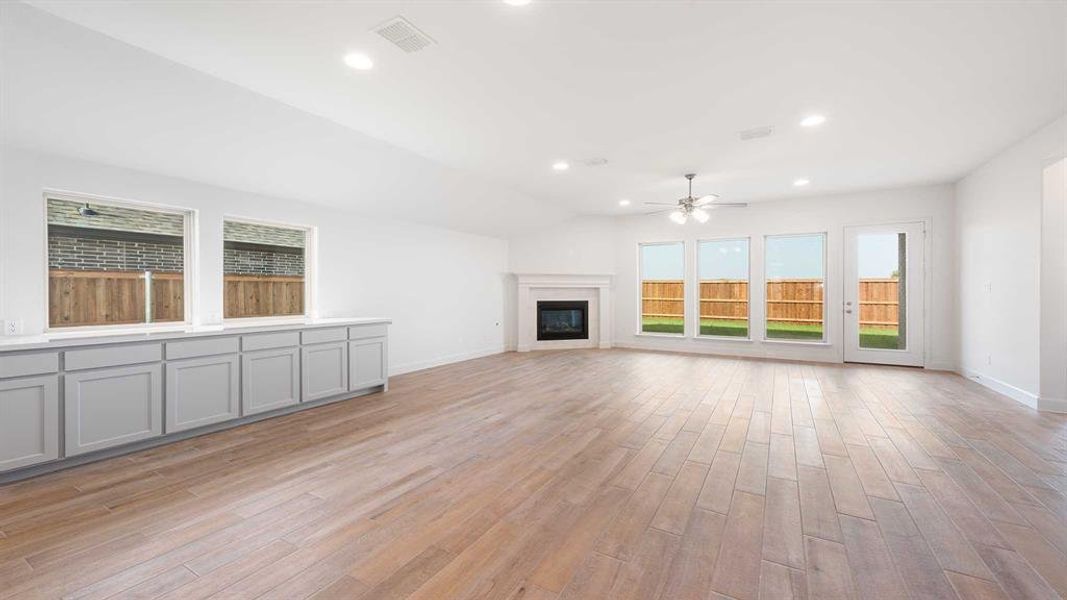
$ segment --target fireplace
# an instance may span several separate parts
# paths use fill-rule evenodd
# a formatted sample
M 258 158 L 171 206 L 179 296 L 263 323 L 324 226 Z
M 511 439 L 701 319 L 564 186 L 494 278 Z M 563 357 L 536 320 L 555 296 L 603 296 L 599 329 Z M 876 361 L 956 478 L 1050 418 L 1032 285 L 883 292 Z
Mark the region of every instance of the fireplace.
M 537 340 L 562 340 L 589 339 L 589 301 L 537 301 Z

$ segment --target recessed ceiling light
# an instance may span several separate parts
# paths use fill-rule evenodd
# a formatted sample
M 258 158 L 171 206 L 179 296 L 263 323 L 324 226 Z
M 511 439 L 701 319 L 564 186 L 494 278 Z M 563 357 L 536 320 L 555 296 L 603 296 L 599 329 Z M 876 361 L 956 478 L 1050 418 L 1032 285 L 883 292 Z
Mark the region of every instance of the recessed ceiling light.
M 356 70 L 368 70 L 372 69 L 374 64 L 371 58 L 365 54 L 356 52 L 345 54 L 344 61 L 347 66 Z
M 565 171 L 569 169 L 569 163 L 562 161 L 556 161 L 552 166 L 553 169 L 557 171 Z
M 793 185 L 797 187 L 801 187 L 806 186 L 810 184 L 810 181 L 807 179 L 800 178 L 802 179 L 796 179 L 793 183 Z
M 822 124 L 826 121 L 826 117 L 822 115 L 818 114 L 813 114 L 815 115 L 810 115 L 804 118 L 799 122 L 802 127 L 814 127 L 818 126 Z
M 522 6 L 530 4 L 531 0 L 503 0 L 505 4 L 513 6 Z
M 619 205 L 625 207 L 625 206 L 629 206 L 632 202 L 628 199 L 623 199 L 619 201 Z

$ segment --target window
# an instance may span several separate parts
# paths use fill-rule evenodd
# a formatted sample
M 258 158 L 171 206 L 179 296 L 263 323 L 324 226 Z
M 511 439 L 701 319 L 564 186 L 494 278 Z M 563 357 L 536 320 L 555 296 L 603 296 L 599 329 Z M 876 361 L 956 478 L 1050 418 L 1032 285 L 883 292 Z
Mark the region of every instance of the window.
M 825 234 L 770 236 L 766 237 L 766 338 L 771 339 L 824 341 Z
M 185 242 L 190 216 L 189 212 L 160 210 L 92 200 L 88 202 L 75 198 L 50 197 L 46 199 L 48 271 L 48 322 L 50 328 L 152 323 L 188 321 L 185 294 Z
M 884 233 L 861 233 L 856 236 L 856 258 L 858 274 L 859 347 L 863 349 L 884 349 L 905 350 L 907 346 L 907 234 L 903 232 L 888 232 Z
M 640 261 L 641 299 L 641 332 L 647 333 L 684 334 L 685 313 L 685 267 L 684 246 L 682 242 L 643 244 L 639 246 Z
M 224 222 L 224 318 L 234 318 L 306 315 L 306 253 L 308 230 L 304 228 L 287 227 L 229 220 Z
M 699 335 L 748 338 L 749 316 L 749 239 L 702 241 L 698 245 L 699 301 Z

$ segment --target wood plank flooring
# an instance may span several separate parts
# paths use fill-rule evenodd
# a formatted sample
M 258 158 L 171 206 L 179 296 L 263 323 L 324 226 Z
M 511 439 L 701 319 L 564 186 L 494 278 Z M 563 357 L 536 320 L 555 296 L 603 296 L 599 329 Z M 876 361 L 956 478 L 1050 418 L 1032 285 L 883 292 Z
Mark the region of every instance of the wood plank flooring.
M 615 350 L 500 355 L 398 377 L 385 392 L 0 487 L 0 598 L 500 598 L 513 599 L 1053 598 L 1067 596 L 1067 416 L 1034 412 L 952 374 L 889 367 L 822 365 Z

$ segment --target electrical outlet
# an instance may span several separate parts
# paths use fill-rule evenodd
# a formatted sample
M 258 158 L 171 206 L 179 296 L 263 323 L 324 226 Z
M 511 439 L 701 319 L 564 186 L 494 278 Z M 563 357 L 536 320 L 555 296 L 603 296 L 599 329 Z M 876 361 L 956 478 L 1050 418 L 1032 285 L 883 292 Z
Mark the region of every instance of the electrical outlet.
M 21 335 L 23 328 L 22 320 L 5 320 L 3 323 L 3 334 L 9 336 Z

